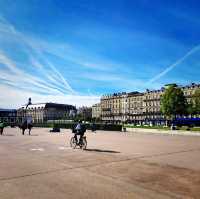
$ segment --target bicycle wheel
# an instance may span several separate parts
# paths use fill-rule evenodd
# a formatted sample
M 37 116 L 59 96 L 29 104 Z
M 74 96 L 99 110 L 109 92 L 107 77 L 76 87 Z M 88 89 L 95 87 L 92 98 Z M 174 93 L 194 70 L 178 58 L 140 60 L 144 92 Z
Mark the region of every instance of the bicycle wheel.
M 74 137 L 72 137 L 70 141 L 70 146 L 74 149 L 75 149 L 77 145 L 76 141 Z
M 86 137 L 83 137 L 82 142 L 80 146 L 81 149 L 85 150 L 87 146 L 87 142 Z

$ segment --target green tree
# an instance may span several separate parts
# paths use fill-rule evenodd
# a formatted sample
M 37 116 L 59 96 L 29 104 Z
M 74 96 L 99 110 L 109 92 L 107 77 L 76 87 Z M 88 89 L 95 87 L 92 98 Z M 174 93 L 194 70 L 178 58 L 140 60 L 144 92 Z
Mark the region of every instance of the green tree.
M 176 118 L 177 115 L 186 115 L 187 113 L 187 102 L 183 92 L 180 88 L 175 85 L 169 85 L 169 86 L 165 91 L 161 99 L 161 111 L 167 119 L 171 119 Z
M 191 116 L 195 114 L 194 105 L 193 101 L 192 101 L 188 103 L 187 106 L 187 115 L 190 115 Z
M 197 89 L 192 97 L 193 105 L 193 114 L 200 115 L 200 89 Z

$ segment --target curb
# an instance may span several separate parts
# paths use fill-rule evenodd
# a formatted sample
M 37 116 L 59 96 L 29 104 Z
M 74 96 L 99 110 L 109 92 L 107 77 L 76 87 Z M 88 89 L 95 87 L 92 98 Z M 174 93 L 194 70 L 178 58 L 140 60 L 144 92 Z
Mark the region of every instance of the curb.
M 191 130 L 191 132 L 179 130 L 180 131 L 174 130 L 165 130 L 151 129 L 139 128 L 141 129 L 137 128 L 126 128 L 127 132 L 140 133 L 149 133 L 154 134 L 169 135 L 174 135 L 189 136 L 200 136 L 200 132 L 199 131 L 195 132 L 192 132 Z

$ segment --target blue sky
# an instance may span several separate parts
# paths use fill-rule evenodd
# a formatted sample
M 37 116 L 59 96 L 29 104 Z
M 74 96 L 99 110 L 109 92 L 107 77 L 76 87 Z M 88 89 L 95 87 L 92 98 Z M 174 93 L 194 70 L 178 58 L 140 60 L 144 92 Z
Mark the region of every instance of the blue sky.
M 119 0 L 96 1 L 88 0 L 65 1 L 55 0 L 14 0 L 0 0 L 0 89 L 1 93 L 0 100 L 0 107 L 13 108 L 18 107 L 25 103 L 28 97 L 32 97 L 32 102 L 41 102 L 48 101 L 73 104 L 78 106 L 83 105 L 90 105 L 98 101 L 102 94 L 125 91 L 143 91 L 147 88 L 152 89 L 158 89 L 167 83 L 174 82 L 185 85 L 193 82 L 200 83 L 200 20 L 200 3 L 196 1 L 177 1 Z

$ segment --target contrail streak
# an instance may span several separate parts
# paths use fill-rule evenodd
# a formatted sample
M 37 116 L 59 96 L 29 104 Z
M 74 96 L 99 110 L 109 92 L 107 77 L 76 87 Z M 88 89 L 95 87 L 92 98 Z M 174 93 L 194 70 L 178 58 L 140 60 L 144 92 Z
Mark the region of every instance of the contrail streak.
M 197 46 L 193 48 L 188 52 L 181 58 L 176 61 L 176 62 L 169 66 L 162 72 L 157 75 L 148 81 L 147 83 L 152 83 L 159 79 L 163 76 L 165 75 L 174 68 L 178 65 L 180 64 L 187 58 L 192 54 L 199 50 L 200 49 L 200 45 Z
M 5 56 L 1 50 L 0 51 L 0 63 L 7 67 L 10 70 L 8 71 L 4 71 L 0 69 L 1 74 L 3 79 L 11 82 L 15 82 L 16 85 L 22 86 L 22 84 L 27 85 L 36 86 L 39 88 L 43 88 L 43 89 L 63 94 L 59 89 L 48 84 L 44 81 L 41 79 L 26 73 L 20 69 L 16 67 L 15 63 L 11 61 L 8 57 Z M 20 83 L 19 81 L 20 78 Z
M 32 65 L 33 65 L 37 67 L 37 69 L 43 72 L 45 77 L 49 80 L 48 86 L 54 89 L 59 91 L 63 94 L 67 92 L 73 93 L 74 94 L 76 93 L 71 87 L 64 77 L 49 60 L 43 55 L 41 47 L 30 40 L 27 36 L 16 30 L 14 26 L 8 22 L 5 18 L 0 15 L 0 32 L 6 32 L 18 38 L 19 38 L 27 45 L 39 56 L 40 56 L 43 61 L 48 65 L 51 70 L 46 70 L 32 54 L 30 50 L 26 49 L 27 54 L 32 57 L 32 61 L 31 59 Z M 21 70 L 17 68 L 17 66 L 12 63 L 7 57 L 2 55 L 3 54 L 0 50 L 0 62 L 4 62 L 4 64 L 7 63 L 6 65 L 10 70 L 11 71 L 17 74 L 22 74 Z M 42 83 L 43 85 L 46 84 L 45 81 L 37 81 L 37 83 Z M 30 77 L 30 74 L 26 74 L 28 76 Z M 32 78 L 30 79 L 33 79 L 33 75 Z M 37 77 L 34 78 L 37 79 Z M 39 85 L 40 84 L 36 85 L 39 86 Z

